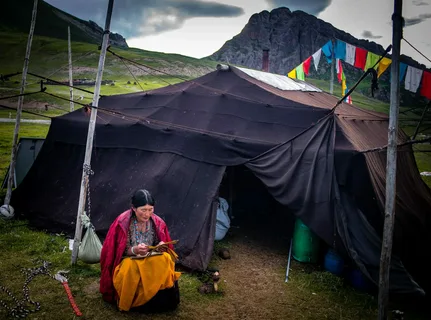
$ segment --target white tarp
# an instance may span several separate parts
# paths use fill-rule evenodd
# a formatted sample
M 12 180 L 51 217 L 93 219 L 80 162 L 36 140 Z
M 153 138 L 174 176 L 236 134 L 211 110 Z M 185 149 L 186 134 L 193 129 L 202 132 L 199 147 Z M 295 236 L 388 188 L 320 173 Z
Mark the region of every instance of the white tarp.
M 264 72 L 260 71 L 236 67 L 240 70 L 250 76 L 260 81 L 279 89 L 287 91 L 300 91 L 319 92 L 323 92 L 320 89 L 310 84 L 303 81 L 292 79 L 286 76 Z

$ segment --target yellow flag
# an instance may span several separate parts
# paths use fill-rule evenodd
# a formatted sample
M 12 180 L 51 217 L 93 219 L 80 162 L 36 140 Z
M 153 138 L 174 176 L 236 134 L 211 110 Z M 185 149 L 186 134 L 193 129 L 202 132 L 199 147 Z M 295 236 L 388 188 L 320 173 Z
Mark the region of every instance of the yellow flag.
M 346 92 L 347 87 L 346 82 L 346 81 L 344 78 L 342 81 L 342 95 L 343 97 Z
M 296 77 L 296 69 L 293 69 L 292 71 L 288 73 L 288 77 L 291 78 L 295 79 Z
M 380 62 L 378 66 L 378 69 L 377 72 L 379 78 L 389 66 L 391 64 L 392 60 L 388 58 L 384 57 Z

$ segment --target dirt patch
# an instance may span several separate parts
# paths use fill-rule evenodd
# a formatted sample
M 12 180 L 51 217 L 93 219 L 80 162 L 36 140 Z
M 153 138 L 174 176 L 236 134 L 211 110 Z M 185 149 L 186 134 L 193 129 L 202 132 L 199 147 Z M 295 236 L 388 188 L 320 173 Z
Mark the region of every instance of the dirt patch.
M 370 319 L 375 318 L 374 311 L 361 313 L 362 307 L 361 302 L 354 310 L 350 306 L 344 305 L 342 299 L 333 300 L 330 292 L 322 292 L 313 290 L 309 280 L 304 281 L 303 276 L 307 277 L 312 276 L 303 271 L 304 265 L 293 262 L 288 284 L 285 281 L 285 277 L 288 254 L 288 246 L 282 237 L 271 237 L 252 230 L 237 229 L 230 231 L 226 240 L 231 254 L 231 259 L 225 260 L 214 258 L 210 267 L 218 269 L 221 274 L 220 287 L 223 293 L 220 298 L 215 297 L 202 306 L 188 300 L 182 300 L 181 305 L 175 315 L 181 319 L 275 319 L 334 319 L 342 317 L 346 319 Z

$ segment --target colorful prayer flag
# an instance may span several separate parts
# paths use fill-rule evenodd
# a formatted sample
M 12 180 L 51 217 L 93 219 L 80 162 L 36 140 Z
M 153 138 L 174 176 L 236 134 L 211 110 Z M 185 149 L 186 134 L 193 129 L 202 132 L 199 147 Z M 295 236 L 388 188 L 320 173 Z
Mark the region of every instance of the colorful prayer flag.
M 380 58 L 380 56 L 371 52 L 368 52 L 365 66 L 363 70 L 366 71 L 369 69 L 374 67 L 375 69 L 379 66 L 375 64 L 377 63 L 377 62 Z
M 405 78 L 405 89 L 410 91 L 416 93 L 419 87 L 423 72 L 423 70 L 409 66 L 408 66 Z
M 351 65 L 354 66 L 355 62 L 355 58 L 356 46 L 352 45 L 347 43 L 346 46 L 346 57 L 345 61 Z
M 296 68 L 296 78 L 300 80 L 305 81 L 305 76 L 304 72 L 303 63 L 302 63 L 297 67 Z
M 364 49 L 357 47 L 356 46 L 355 58 L 355 62 L 354 66 L 363 70 L 364 70 L 366 64 L 367 56 L 368 51 Z
M 320 61 L 322 50 L 323 49 L 319 49 L 319 50 L 315 52 L 312 56 L 314 61 L 314 65 L 317 72 L 318 69 L 318 66 Z
M 384 57 L 383 57 L 378 66 L 377 73 L 377 77 L 380 77 L 385 71 L 388 68 L 392 61 L 391 59 Z
M 310 57 L 306 59 L 303 63 L 303 68 L 305 75 L 309 76 L 309 70 L 311 65 L 311 61 L 312 57 L 310 55 Z
M 329 64 L 332 63 L 332 52 L 333 48 L 332 41 L 328 41 L 322 48 L 322 51 L 326 57 Z
M 427 71 L 424 71 L 423 74 L 421 86 L 420 94 L 430 100 L 431 100 L 431 73 Z

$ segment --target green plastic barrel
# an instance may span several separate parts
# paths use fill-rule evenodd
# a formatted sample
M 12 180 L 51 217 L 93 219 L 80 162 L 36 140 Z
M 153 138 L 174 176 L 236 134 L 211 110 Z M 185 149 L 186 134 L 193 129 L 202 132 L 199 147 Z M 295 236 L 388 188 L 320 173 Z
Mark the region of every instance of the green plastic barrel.
M 319 239 L 300 219 L 296 219 L 293 237 L 292 255 L 294 259 L 300 262 L 312 263 L 316 263 L 318 259 L 319 243 Z

